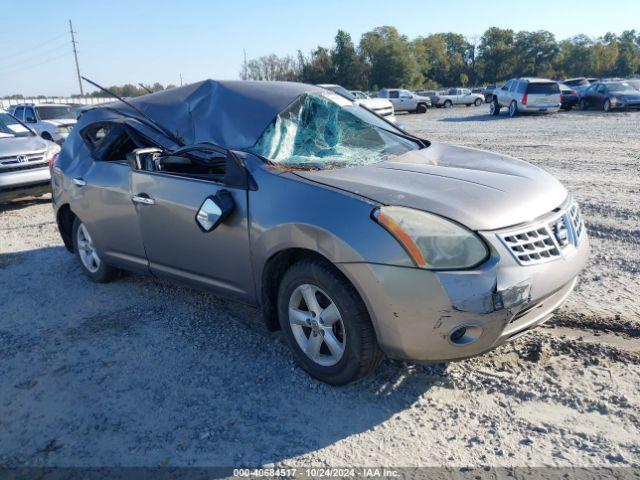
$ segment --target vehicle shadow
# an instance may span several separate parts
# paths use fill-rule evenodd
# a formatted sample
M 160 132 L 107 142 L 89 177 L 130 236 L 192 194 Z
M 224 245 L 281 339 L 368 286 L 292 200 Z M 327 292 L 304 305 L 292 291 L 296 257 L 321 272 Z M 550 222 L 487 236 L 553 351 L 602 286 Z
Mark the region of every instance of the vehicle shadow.
M 145 276 L 129 274 L 110 284 L 92 284 L 81 272 L 74 259 L 63 247 L 51 247 L 0 255 L 0 303 L 6 313 L 0 316 L 0 413 L 7 423 L 0 433 L 0 462 L 21 465 L 143 465 L 256 466 L 285 461 L 332 445 L 354 435 L 372 430 L 411 406 L 433 386 L 449 387 L 445 365 L 418 366 L 385 359 L 373 376 L 347 387 L 333 387 L 314 380 L 295 364 L 280 332 L 268 333 L 256 308 Z M 52 442 L 65 446 L 42 455 L 40 451 Z M 3 405 L 12 405 L 10 416 Z M 33 292 L 39 292 L 35 302 Z
M 483 122 L 494 121 L 507 120 L 511 118 L 507 115 L 502 113 L 496 116 L 490 115 L 489 113 L 480 114 L 461 117 L 447 117 L 437 120 L 443 122 L 461 123 L 462 122 Z
M 18 210 L 29 206 L 43 204 L 51 203 L 51 194 L 46 194 L 38 197 L 27 197 L 16 200 L 9 201 L 5 202 L 0 202 L 0 212 L 11 211 Z

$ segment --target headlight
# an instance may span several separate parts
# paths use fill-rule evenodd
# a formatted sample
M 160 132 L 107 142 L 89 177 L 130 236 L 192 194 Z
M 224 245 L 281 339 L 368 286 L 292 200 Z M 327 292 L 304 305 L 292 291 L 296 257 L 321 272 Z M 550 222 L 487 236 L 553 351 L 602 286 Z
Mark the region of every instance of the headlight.
M 69 127 L 65 126 L 60 126 L 55 128 L 55 132 L 59 134 L 69 133 Z
M 52 158 L 60 152 L 61 148 L 58 144 L 51 142 L 47 142 L 47 149 L 45 152 L 45 161 L 49 162 Z
M 373 218 L 382 226 L 392 234 L 404 248 L 418 267 L 429 269 L 458 269 L 469 268 L 479 264 L 487 258 L 489 252 L 483 241 L 475 234 L 469 230 L 453 222 L 433 214 L 409 208 L 393 206 L 384 206 L 375 209 L 372 213 Z

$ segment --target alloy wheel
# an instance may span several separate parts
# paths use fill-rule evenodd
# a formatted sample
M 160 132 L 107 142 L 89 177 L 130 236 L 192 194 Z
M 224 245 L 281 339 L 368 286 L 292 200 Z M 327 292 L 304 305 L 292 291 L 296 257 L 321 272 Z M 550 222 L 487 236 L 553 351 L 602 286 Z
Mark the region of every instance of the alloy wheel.
M 77 246 L 80 258 L 83 265 L 89 272 L 94 273 L 100 268 L 101 262 L 100 258 L 93 244 L 91 237 L 84 224 L 80 224 L 77 230 Z
M 329 367 L 337 364 L 344 354 L 346 343 L 346 333 L 341 315 L 335 302 L 320 288 L 311 284 L 302 284 L 293 291 L 290 297 L 288 309 L 289 326 L 298 345 L 308 358 L 320 365 Z

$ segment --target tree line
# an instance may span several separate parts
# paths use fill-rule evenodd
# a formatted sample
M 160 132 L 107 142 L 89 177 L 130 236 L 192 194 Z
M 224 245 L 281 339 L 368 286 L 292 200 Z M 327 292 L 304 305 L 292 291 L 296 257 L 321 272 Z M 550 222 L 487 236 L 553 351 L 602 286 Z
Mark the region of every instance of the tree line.
M 347 32 L 339 30 L 331 47 L 319 46 L 306 55 L 299 51 L 294 55 L 279 56 L 274 54 L 252 59 L 242 66 L 240 78 L 251 80 L 280 80 L 313 83 L 337 83 L 349 89 L 372 90 L 387 87 L 420 88 L 434 88 L 444 86 L 466 86 L 500 82 L 512 77 L 531 76 L 559 79 L 578 76 L 613 77 L 628 77 L 640 73 L 640 34 L 633 30 L 624 31 L 620 34 L 610 33 L 595 39 L 582 34 L 560 41 L 549 31 L 520 31 L 491 27 L 480 37 L 471 38 L 455 33 L 437 33 L 411 40 L 392 26 L 381 26 L 363 34 L 357 47 Z
M 169 84 L 165 86 L 158 82 L 157 82 L 152 85 L 138 86 L 131 84 L 127 84 L 120 86 L 113 86 L 107 87 L 110 91 L 122 97 L 134 97 L 144 95 L 150 92 L 156 92 L 171 88 L 175 88 L 175 85 Z M 38 95 L 25 97 L 23 94 L 15 94 L 2 97 L 4 99 L 18 100 L 26 98 L 35 98 L 39 99 L 56 98 L 55 96 Z M 104 97 L 108 95 L 100 90 L 95 90 L 95 91 L 85 94 L 84 97 Z M 72 94 L 71 98 L 79 98 L 82 96 L 78 94 Z

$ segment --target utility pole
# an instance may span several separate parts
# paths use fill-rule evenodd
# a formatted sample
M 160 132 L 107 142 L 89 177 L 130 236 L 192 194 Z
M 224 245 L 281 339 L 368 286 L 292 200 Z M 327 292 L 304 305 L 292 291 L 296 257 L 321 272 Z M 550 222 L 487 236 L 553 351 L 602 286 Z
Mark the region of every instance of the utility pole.
M 181 73 L 179 74 L 180 78 L 180 86 L 183 86 L 183 78 Z
M 84 96 L 83 88 L 82 83 L 79 66 L 77 53 L 76 44 L 74 33 L 71 20 L 69 20 L 69 24 L 74 56 L 75 58 L 75 62 L 78 80 L 80 91 L 80 96 Z
M 248 79 L 247 62 L 246 51 L 243 47 L 243 56 L 244 58 L 243 65 L 242 80 L 246 80 L 245 81 Z

